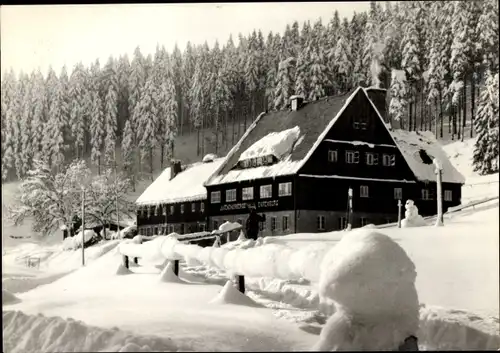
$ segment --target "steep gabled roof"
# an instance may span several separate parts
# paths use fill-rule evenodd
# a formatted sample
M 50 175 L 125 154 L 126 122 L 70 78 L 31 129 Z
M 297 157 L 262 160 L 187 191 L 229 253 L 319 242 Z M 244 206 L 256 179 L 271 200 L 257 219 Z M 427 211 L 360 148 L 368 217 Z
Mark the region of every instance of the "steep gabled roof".
M 223 162 L 225 158 L 217 158 L 213 162 L 203 163 L 201 162 L 188 165 L 187 168 L 170 180 L 170 167 L 166 168 L 156 179 L 140 196 L 135 202 L 139 205 L 154 205 L 164 203 L 186 202 L 206 199 L 206 189 L 203 184 L 207 179 Z
M 426 165 L 414 151 L 415 145 L 419 144 L 419 149 L 423 149 L 430 155 L 439 159 L 443 166 L 443 182 L 458 183 L 464 183 L 464 177 L 455 169 L 438 143 L 430 132 L 422 133 L 408 132 L 400 130 L 394 130 L 385 122 L 380 113 L 364 88 L 359 87 L 346 94 L 332 97 L 326 97 L 317 101 L 305 103 L 298 111 L 286 110 L 268 113 L 262 113 L 249 128 L 229 153 L 224 161 L 208 179 L 205 184 L 206 186 L 272 177 L 296 174 L 315 151 L 353 98 L 358 92 L 362 91 L 389 133 L 415 176 L 415 180 L 426 181 L 436 181 L 432 165 Z M 300 130 L 300 137 L 291 153 L 284 159 L 272 165 L 242 169 L 234 168 L 243 152 L 255 143 L 270 133 L 283 131 L 297 126 Z M 405 139 L 410 139 L 412 143 L 407 143 Z
M 359 87 L 346 94 L 332 97 L 326 97 L 313 102 L 306 103 L 297 111 L 286 110 L 261 114 L 249 128 L 239 141 L 228 154 L 225 161 L 206 182 L 206 186 L 240 181 L 294 174 L 300 169 L 303 161 L 314 145 L 318 143 L 318 137 L 322 134 L 348 103 L 349 99 L 355 95 Z M 263 166 L 246 169 L 233 169 L 243 152 L 259 140 L 270 133 L 291 129 L 297 126 L 300 130 L 300 137 L 291 153 L 284 159 L 270 166 Z

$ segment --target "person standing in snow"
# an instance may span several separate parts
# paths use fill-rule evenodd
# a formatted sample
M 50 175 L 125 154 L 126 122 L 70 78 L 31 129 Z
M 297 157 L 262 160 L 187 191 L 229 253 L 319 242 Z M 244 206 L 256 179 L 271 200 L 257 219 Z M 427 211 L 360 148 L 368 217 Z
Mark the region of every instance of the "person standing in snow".
M 246 221 L 246 234 L 248 239 L 250 239 L 257 240 L 259 231 L 259 222 L 262 222 L 266 220 L 266 219 L 265 215 L 261 215 L 257 214 L 256 209 L 252 207 L 251 209 L 250 207 L 250 212 L 249 216 Z

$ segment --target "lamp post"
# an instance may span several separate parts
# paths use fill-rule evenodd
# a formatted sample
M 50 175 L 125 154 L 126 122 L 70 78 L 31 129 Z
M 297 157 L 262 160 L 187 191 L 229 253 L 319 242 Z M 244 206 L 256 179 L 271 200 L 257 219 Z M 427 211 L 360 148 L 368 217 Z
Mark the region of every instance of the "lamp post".
M 351 230 L 352 228 L 352 206 L 353 190 L 354 189 L 350 188 L 348 190 L 348 221 L 347 230 Z
M 444 224 L 443 220 L 442 199 L 442 165 L 438 159 L 434 158 L 433 163 L 435 167 L 435 172 L 437 176 L 437 217 L 436 221 L 435 226 L 443 226 Z

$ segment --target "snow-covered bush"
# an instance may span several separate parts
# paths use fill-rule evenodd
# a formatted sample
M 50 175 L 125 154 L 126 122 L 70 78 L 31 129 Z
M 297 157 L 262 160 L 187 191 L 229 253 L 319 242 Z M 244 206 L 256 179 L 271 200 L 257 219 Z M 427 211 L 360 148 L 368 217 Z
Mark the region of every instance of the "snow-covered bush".
M 322 331 L 315 350 L 396 350 L 410 336 L 416 336 L 419 326 L 419 302 L 415 285 L 416 271 L 414 264 L 403 249 L 394 241 L 386 235 L 367 229 L 353 232 L 343 238 L 324 256 L 321 266 L 319 285 L 320 303 L 333 303 L 335 310 L 334 314 L 330 317 Z
M 63 250 L 67 251 L 69 250 L 73 250 L 75 249 L 75 245 L 74 238 L 72 237 L 68 237 L 64 239 L 62 245 Z
M 84 239 L 85 245 L 98 235 L 92 230 L 86 229 L 84 232 Z M 80 230 L 73 238 L 74 248 L 78 248 L 81 247 L 82 243 L 82 233 Z
M 405 218 L 402 220 L 401 225 L 403 228 L 410 227 L 416 227 L 425 226 L 426 224 L 423 218 L 419 215 L 417 206 L 414 204 L 413 200 L 408 200 L 406 201 L 405 206 L 406 211 L 405 212 Z

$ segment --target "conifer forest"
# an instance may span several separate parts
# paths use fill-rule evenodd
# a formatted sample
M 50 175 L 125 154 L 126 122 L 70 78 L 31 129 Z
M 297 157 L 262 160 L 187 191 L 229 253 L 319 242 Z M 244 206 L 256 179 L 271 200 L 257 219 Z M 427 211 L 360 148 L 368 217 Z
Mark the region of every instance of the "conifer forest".
M 260 112 L 285 109 L 291 95 L 301 95 L 308 101 L 347 92 L 358 86 L 377 86 L 388 90 L 388 114 L 393 127 L 414 131 L 431 130 L 439 139 L 445 134 L 456 140 L 475 136 L 474 166 L 483 174 L 498 172 L 499 107 L 498 90 L 499 52 L 499 33 L 498 0 L 474 0 L 470 1 L 435 1 L 371 2 L 368 13 L 355 13 L 352 18 L 340 18 L 336 11 L 327 22 L 321 21 L 288 24 L 282 33 L 263 33 L 257 28 L 251 33 L 230 35 L 225 43 L 194 45 L 189 42 L 183 49 L 176 46 L 170 53 L 159 42 L 155 53 L 145 55 L 138 46 L 132 56 L 110 57 L 105 63 L 96 60 L 88 68 L 81 63 L 57 73 L 50 67 L 46 76 L 40 71 L 16 74 L 12 70 L 5 72 L 1 84 L 1 130 L 2 182 L 24 179 L 36 160 L 43 160 L 56 170 L 76 159 L 88 159 L 94 171 L 100 174 L 115 165 L 134 181 L 164 168 L 175 155 L 176 139 L 184 134 L 197 134 L 197 154 L 200 160 L 207 152 L 207 137 L 213 141 L 216 153 L 234 145 Z M 160 166 L 153 166 L 154 157 L 162 161 Z

